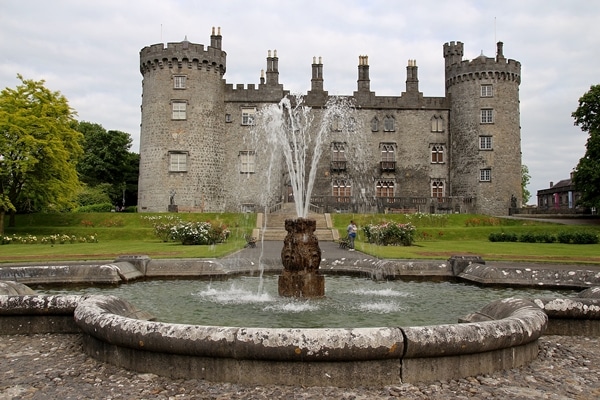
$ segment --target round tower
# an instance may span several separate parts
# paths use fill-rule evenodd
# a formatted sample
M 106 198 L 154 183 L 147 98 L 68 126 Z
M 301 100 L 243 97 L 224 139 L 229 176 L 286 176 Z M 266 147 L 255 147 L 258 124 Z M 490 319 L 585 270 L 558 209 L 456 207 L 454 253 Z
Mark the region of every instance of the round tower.
M 226 54 L 221 48 L 221 33 L 213 28 L 210 46 L 192 43 L 186 39 L 180 43 L 157 44 L 143 48 L 140 52 L 140 70 L 143 77 L 142 92 L 140 147 L 140 168 L 138 198 L 138 207 L 141 212 L 163 212 L 168 210 L 211 211 L 220 211 L 224 204 L 221 177 L 224 171 L 224 155 L 222 139 L 225 112 L 223 75 L 226 69 Z
M 463 59 L 463 42 L 451 42 L 444 45 L 446 97 L 450 100 L 449 140 L 450 144 L 450 192 L 452 196 L 459 196 L 476 202 L 476 212 L 492 215 L 508 215 L 510 207 L 520 207 L 522 200 L 521 173 L 521 147 L 519 93 L 519 88 L 521 77 L 521 66 L 519 62 L 505 58 L 503 54 L 503 43 L 497 43 L 497 54 L 495 59 L 482 55 L 470 61 Z

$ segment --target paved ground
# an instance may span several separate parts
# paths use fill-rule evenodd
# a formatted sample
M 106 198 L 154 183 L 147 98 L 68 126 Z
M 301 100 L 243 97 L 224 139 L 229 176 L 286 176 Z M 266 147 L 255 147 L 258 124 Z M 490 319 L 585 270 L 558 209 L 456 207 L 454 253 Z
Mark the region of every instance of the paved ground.
M 600 399 L 600 338 L 549 336 L 541 338 L 540 356 L 527 367 L 464 379 L 421 384 L 407 384 L 370 388 L 301 387 L 272 385 L 262 386 L 215 383 L 194 379 L 189 380 L 164 378 L 151 374 L 142 374 L 121 369 L 98 361 L 84 354 L 81 349 L 81 335 L 16 335 L 0 337 L 0 400 L 15 399 L 256 399 L 343 399 L 350 400 L 385 399 L 497 399 L 508 400 L 531 399 Z

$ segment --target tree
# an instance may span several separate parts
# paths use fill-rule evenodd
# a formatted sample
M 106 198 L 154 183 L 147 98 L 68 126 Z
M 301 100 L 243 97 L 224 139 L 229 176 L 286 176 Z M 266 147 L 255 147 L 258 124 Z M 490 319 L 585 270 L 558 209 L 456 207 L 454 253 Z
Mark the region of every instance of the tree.
M 531 177 L 527 165 L 522 165 L 521 171 L 522 173 L 522 183 L 521 181 L 522 189 L 522 200 L 523 204 L 527 204 L 529 201 L 531 197 L 531 193 L 527 188 L 527 187 L 530 182 Z
M 0 154 L 2 158 L 0 172 L 0 220 L 3 220 L 5 213 L 10 212 L 9 226 L 14 226 L 14 213 L 19 211 L 62 210 L 70 207 L 74 196 L 80 187 L 76 169 L 77 158 L 83 153 L 80 144 L 81 134 L 73 129 L 75 112 L 70 107 L 66 98 L 59 92 L 54 92 L 44 87 L 44 81 L 25 80 L 20 74 L 16 76 L 22 83 L 14 89 L 6 88 L 0 92 Z
M 576 125 L 589 134 L 586 145 L 586 151 L 584 157 L 580 159 L 573 173 L 573 182 L 577 191 L 581 193 L 580 203 L 585 206 L 594 207 L 600 207 L 600 85 L 593 85 L 579 100 L 579 106 L 572 114 Z
M 83 134 L 84 138 L 83 144 L 84 154 L 80 160 L 77 167 L 81 180 L 92 188 L 105 183 L 111 185 L 107 192 L 113 204 L 135 204 L 137 199 L 137 185 L 139 166 L 139 155 L 129 152 L 132 142 L 130 135 L 124 132 L 113 130 L 107 131 L 99 124 L 87 122 L 80 122 L 76 129 Z

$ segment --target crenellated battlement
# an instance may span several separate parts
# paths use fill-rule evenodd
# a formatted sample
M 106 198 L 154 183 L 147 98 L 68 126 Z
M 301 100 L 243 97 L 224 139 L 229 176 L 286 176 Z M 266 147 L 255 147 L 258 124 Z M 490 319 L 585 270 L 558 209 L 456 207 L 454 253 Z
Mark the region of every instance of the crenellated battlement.
M 166 47 L 161 43 L 145 47 L 140 52 L 140 72 L 144 74 L 149 71 L 158 69 L 169 68 L 193 68 L 207 70 L 213 70 L 223 75 L 226 70 L 226 52 L 218 48 L 210 46 L 206 48 L 203 44 L 198 44 L 189 42 L 186 37 L 184 41 L 176 43 L 167 43 Z
M 455 43 L 451 42 L 444 45 L 444 56 L 446 60 L 446 88 L 460 82 L 471 80 L 490 79 L 508 81 L 513 81 L 520 85 L 521 77 L 521 63 L 512 59 L 506 59 L 503 54 L 503 42 L 497 42 L 497 53 L 496 58 L 486 56 L 482 54 L 478 57 L 472 60 L 462 60 L 463 46 L 461 42 Z

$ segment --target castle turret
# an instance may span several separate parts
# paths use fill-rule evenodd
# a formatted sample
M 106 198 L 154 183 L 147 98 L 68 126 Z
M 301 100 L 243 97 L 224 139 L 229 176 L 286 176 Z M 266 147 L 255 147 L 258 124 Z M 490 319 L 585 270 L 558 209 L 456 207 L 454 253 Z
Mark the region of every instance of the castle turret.
M 512 206 L 511 201 L 513 195 L 519 206 L 522 198 L 521 175 L 519 88 L 521 77 L 521 66 L 519 62 L 504 58 L 502 42 L 497 44 L 497 56 L 493 58 L 482 55 L 470 61 L 462 59 L 464 45 L 460 42 L 452 42 L 444 44 L 446 94 L 451 104 L 449 129 L 450 133 L 450 157 L 451 195 L 477 198 L 477 211 L 489 214 L 505 215 Z
M 213 27 L 210 46 L 206 48 L 201 44 L 190 43 L 187 39 L 179 43 L 157 44 L 143 48 L 140 52 L 140 70 L 143 76 L 142 89 L 142 114 L 140 142 L 140 167 L 138 205 L 140 211 L 163 212 L 177 207 L 203 211 L 219 210 L 222 205 L 222 189 L 219 183 L 224 167 L 222 135 L 224 127 L 224 76 L 226 68 L 226 53 L 221 50 L 221 40 L 220 28 L 216 35 Z

